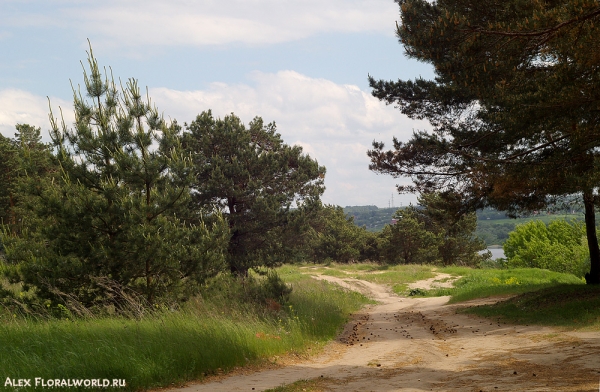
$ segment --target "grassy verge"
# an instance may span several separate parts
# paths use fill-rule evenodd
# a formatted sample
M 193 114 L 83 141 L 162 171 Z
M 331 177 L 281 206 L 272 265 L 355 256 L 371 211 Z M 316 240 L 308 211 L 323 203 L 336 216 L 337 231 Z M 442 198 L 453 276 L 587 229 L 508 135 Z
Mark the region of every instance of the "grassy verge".
M 461 310 L 463 312 L 494 318 L 517 324 L 530 324 L 565 327 L 567 328 L 600 330 L 600 287 L 588 286 L 580 279 L 572 275 L 531 268 L 501 270 L 493 269 L 474 269 L 459 267 L 446 267 L 438 271 L 463 276 L 454 283 L 454 287 L 447 289 L 437 289 L 421 292 L 427 296 L 451 295 L 450 304 L 480 298 L 510 296 L 511 298 L 499 301 L 495 304 L 472 307 Z
M 491 305 L 485 305 L 464 309 L 465 312 L 485 317 L 491 317 L 517 324 L 529 324 L 564 327 L 570 329 L 589 330 L 600 331 L 600 287 L 583 285 L 558 285 L 552 287 L 522 294 L 507 300 Z
M 450 303 L 462 302 L 473 299 L 497 296 L 515 295 L 538 290 L 563 284 L 584 285 L 583 281 L 573 275 L 532 268 L 525 268 L 501 270 L 495 269 L 474 269 L 463 267 L 445 267 L 438 270 L 456 276 L 462 276 L 454 284 L 453 288 L 436 289 L 428 291 L 425 295 L 432 296 L 448 295 L 452 296 Z
M 137 390 L 176 384 L 201 378 L 205 375 L 260 361 L 273 356 L 292 351 L 302 351 L 311 346 L 318 345 L 334 337 L 351 313 L 367 303 L 367 299 L 359 294 L 342 290 L 333 285 L 308 279 L 289 273 L 294 289 L 288 302 L 280 308 L 272 304 L 261 311 L 243 304 L 226 303 L 217 297 L 207 301 L 199 300 L 178 312 L 165 311 L 137 320 L 111 317 L 107 318 L 39 321 L 4 317 L 0 323 L 0 361 L 3 379 L 0 389 L 15 390 L 3 387 L 6 377 L 13 379 L 109 379 L 124 379 L 127 387 L 118 390 Z

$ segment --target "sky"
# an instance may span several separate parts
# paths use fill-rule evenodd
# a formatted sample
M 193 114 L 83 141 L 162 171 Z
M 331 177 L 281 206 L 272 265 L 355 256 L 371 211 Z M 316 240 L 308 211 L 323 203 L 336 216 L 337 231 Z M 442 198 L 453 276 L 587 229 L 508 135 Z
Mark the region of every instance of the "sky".
M 368 85 L 368 75 L 385 80 L 433 78 L 433 71 L 429 65 L 406 58 L 395 34 L 396 23 L 399 19 L 399 7 L 393 0 L 140 0 L 0 0 L 0 106 L 0 133 L 13 138 L 16 123 L 25 123 L 41 127 L 44 139 L 49 142 L 49 104 L 56 115 L 61 109 L 67 122 L 73 122 L 72 89 L 83 83 L 82 63 L 87 60 L 88 38 L 101 67 L 110 67 L 116 80 L 138 79 L 165 118 L 175 119 L 180 123 L 191 122 L 200 112 L 210 109 L 217 118 L 234 113 L 246 124 L 259 115 L 266 123 L 274 122 L 285 143 L 302 146 L 304 151 L 327 169 L 323 202 L 343 206 L 370 205 L 399 207 L 416 201 L 416 195 L 398 195 L 394 186 L 411 180 L 378 174 L 368 169 L 369 159 L 366 154 L 374 140 L 385 142 L 389 147 L 394 136 L 403 141 L 408 140 L 414 131 L 431 128 L 426 122 L 408 119 L 396 109 L 374 98 Z

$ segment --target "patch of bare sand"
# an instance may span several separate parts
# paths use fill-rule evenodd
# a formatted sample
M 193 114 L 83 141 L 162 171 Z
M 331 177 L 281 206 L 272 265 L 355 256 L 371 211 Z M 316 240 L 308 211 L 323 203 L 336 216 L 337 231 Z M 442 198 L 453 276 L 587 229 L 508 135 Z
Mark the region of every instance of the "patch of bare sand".
M 319 356 L 305 359 L 284 367 L 236 375 L 179 389 L 183 392 L 202 391 L 260 391 L 304 379 L 323 378 L 322 389 L 329 391 L 588 391 L 598 391 L 600 378 L 600 334 L 596 332 L 561 332 L 551 328 L 509 325 L 455 312 L 458 305 L 446 305 L 448 297 L 424 298 L 405 298 L 394 295 L 387 287 L 356 279 L 344 279 L 328 276 L 317 277 L 363 293 L 377 300 L 380 304 L 367 306 L 352 319 L 336 342 L 332 344 Z M 429 288 L 437 282 L 446 283 L 448 278 L 439 275 L 428 283 L 420 282 L 419 288 Z M 476 305 L 485 301 L 470 301 L 468 305 Z
M 453 287 L 453 283 L 461 277 L 459 276 L 453 276 L 449 274 L 443 273 L 437 273 L 435 277 L 428 279 L 415 282 L 408 284 L 408 289 L 419 289 L 428 290 L 438 288 L 448 288 Z

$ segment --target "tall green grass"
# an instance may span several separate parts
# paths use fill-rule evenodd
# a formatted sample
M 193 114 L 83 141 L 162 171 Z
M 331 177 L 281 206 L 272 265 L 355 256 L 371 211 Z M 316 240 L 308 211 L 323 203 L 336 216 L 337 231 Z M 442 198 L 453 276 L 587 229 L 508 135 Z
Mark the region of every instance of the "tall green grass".
M 465 308 L 460 311 L 486 317 L 490 317 L 517 324 L 534 324 L 579 329 L 600 330 L 600 287 L 586 285 L 584 281 L 574 275 L 533 268 L 524 268 L 500 270 L 496 269 L 474 269 L 459 267 L 447 267 L 439 270 L 462 277 L 455 282 L 453 288 L 434 289 L 421 293 L 428 296 L 451 295 L 450 303 L 463 302 L 479 298 L 498 297 L 498 303 Z
M 177 311 L 162 310 L 139 320 L 114 317 L 41 321 L 19 317 L 4 317 L 0 325 L 0 368 L 4 377 L 27 379 L 38 377 L 46 379 L 125 379 L 127 384 L 125 390 L 137 390 L 182 383 L 186 381 L 199 379 L 206 375 L 259 361 L 263 359 L 291 351 L 301 351 L 311 345 L 318 344 L 334 337 L 351 313 L 370 301 L 359 294 L 346 291 L 328 283 L 299 278 L 293 283 L 294 289 L 288 301 L 280 308 L 273 302 L 269 307 L 227 302 L 228 296 L 200 299 Z

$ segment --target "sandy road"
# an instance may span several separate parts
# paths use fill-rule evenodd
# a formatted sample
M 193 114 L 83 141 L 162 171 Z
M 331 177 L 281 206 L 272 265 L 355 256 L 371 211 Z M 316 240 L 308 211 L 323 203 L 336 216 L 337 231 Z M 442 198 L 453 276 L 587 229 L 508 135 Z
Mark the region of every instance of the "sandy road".
M 456 305 L 446 305 L 448 297 L 426 298 L 405 298 L 394 295 L 386 287 L 357 279 L 342 279 L 326 276 L 316 276 L 350 289 L 359 291 L 377 300 L 380 304 L 366 307 L 347 325 L 342 335 L 319 356 L 296 364 L 273 370 L 260 371 L 249 375 L 234 375 L 221 380 L 188 386 L 177 390 L 182 392 L 209 391 L 260 391 L 299 380 L 324 377 L 325 389 L 333 391 L 600 391 L 600 332 L 564 332 L 544 327 L 506 325 L 486 319 L 455 313 Z M 447 277 L 438 275 L 435 279 L 415 283 L 414 287 L 426 288 Z M 476 305 L 472 302 L 461 306 Z

